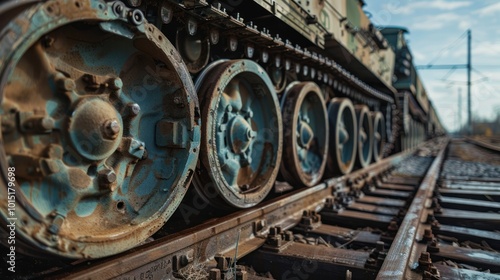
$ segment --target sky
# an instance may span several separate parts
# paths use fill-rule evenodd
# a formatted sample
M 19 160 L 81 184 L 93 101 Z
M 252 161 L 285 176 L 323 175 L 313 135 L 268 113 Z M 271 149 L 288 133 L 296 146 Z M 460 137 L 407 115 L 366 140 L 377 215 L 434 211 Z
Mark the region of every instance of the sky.
M 500 1 L 496 0 L 464 1 L 438 0 L 365 0 L 366 5 L 363 9 L 371 14 L 371 20 L 378 26 L 405 26 L 410 32 L 406 34 L 413 56 L 414 65 L 442 65 L 459 64 L 463 65 L 467 63 L 467 30 L 471 29 L 471 50 L 472 74 L 471 107 L 472 115 L 482 118 L 493 118 L 500 110 L 500 16 Z M 461 95 L 462 107 L 461 122 L 464 126 L 467 122 L 467 69 L 441 70 L 429 70 L 419 69 L 419 74 L 445 128 L 450 132 L 459 127 L 459 95 Z

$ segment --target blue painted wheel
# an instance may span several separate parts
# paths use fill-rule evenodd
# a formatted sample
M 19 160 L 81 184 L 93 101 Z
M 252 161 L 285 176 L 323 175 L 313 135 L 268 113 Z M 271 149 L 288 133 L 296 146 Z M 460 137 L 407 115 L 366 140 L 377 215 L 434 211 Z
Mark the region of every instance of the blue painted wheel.
M 328 106 L 329 132 L 330 132 L 329 155 L 327 162 L 327 168 L 330 175 L 341 175 L 349 173 L 352 169 L 354 165 L 357 148 L 357 124 L 354 107 L 351 101 L 346 98 L 333 98 L 330 102 Z
M 359 167 L 363 168 L 369 165 L 371 161 L 372 157 L 373 143 L 373 127 L 371 115 L 369 113 L 369 108 L 365 105 L 356 105 L 355 108 L 356 116 L 358 123 L 358 129 L 357 152 L 356 165 Z
M 2 224 L 12 217 L 17 218 L 16 245 L 20 252 L 42 256 L 53 255 L 69 258 L 95 258 L 115 254 L 135 246 L 144 241 L 161 227 L 181 202 L 194 172 L 199 148 L 200 129 L 195 115 L 199 115 L 197 97 L 188 71 L 172 45 L 156 26 L 146 23 L 140 10 L 129 10 L 122 2 L 106 3 L 102 1 L 82 0 L 74 1 L 56 0 L 42 3 L 23 12 L 4 29 L 10 36 L 0 39 L 1 107 L 3 145 L 0 149 L 2 171 L 15 167 L 15 193 L 18 204 L 13 215 L 3 206 L 0 211 Z M 8 205 L 9 182 L 5 176 L 1 182 L 0 197 L 2 205 Z
M 312 82 L 302 82 L 298 83 L 292 83 L 286 90 L 281 102 L 284 138 L 283 148 L 284 152 L 280 170 L 283 178 L 293 186 L 305 186 L 310 187 L 315 185 L 320 181 L 323 176 L 326 163 L 328 147 L 328 123 L 326 109 L 322 93 L 318 86 Z
M 374 162 L 377 162 L 381 160 L 383 156 L 383 151 L 385 144 L 385 123 L 383 115 L 381 112 L 372 112 L 371 117 L 373 121 L 373 154 L 372 152 Z
M 282 150 L 282 126 L 278 100 L 272 83 L 264 69 L 254 62 L 249 60 L 233 60 L 216 63 L 208 66 L 207 70 L 201 73 L 202 81 L 197 81 L 202 114 L 202 131 L 200 164 L 195 176 L 194 185 L 197 192 L 207 201 L 216 206 L 225 207 L 247 208 L 257 204 L 264 199 L 271 189 L 277 176 Z

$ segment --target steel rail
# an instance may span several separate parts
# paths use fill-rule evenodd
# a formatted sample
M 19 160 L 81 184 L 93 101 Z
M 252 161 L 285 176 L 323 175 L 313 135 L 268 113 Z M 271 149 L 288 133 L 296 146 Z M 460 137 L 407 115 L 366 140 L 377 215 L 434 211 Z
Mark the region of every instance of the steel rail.
M 500 151 L 500 146 L 485 142 L 485 141 L 468 137 L 465 137 L 465 140 L 470 143 L 483 148 L 499 153 Z
M 213 261 L 215 255 L 220 253 L 234 258 L 236 246 L 238 244 L 237 255 L 238 259 L 259 248 L 265 241 L 264 237 L 270 227 L 279 226 L 284 230 L 291 228 L 298 224 L 304 210 L 321 210 L 326 198 L 331 196 L 338 190 L 345 189 L 347 181 L 360 180 L 368 180 L 400 162 L 411 153 L 405 152 L 386 158 L 379 162 L 362 169 L 341 177 L 329 179 L 313 187 L 295 191 L 284 197 L 278 197 L 256 207 L 239 211 L 222 218 L 207 222 L 198 226 L 156 240 L 135 248 L 127 252 L 102 260 L 93 261 L 89 264 L 84 262 L 60 270 L 46 276 L 61 279 L 108 279 L 116 277 L 124 278 L 156 277 L 164 275 L 168 272 L 175 271 L 179 266 L 175 260 L 180 260 L 185 264 L 206 264 Z
M 411 270 L 411 265 L 410 260 L 412 256 L 413 248 L 416 241 L 417 234 L 426 205 L 426 200 L 431 197 L 439 175 L 440 168 L 445 157 L 445 151 L 450 139 L 448 139 L 444 146 L 435 158 L 432 164 L 428 170 L 417 192 L 414 197 L 394 239 L 376 279 L 407 279 L 406 275 L 407 271 Z

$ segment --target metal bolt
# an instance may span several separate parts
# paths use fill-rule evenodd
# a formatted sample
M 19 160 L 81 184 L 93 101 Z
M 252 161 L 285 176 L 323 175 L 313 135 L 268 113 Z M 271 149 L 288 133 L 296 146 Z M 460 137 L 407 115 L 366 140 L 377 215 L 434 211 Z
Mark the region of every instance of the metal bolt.
M 72 79 L 67 78 L 63 78 L 59 80 L 58 79 L 57 84 L 59 89 L 66 91 L 71 91 L 75 89 L 76 88 L 76 84 L 75 83 Z
M 53 129 L 55 125 L 55 120 L 50 117 L 44 117 L 40 120 L 39 125 L 39 127 L 43 130 L 51 130 Z
M 122 15 L 123 17 L 124 7 L 124 6 L 122 2 L 115 2 L 113 5 L 113 10 L 116 15 L 121 17 Z
M 53 234 L 58 234 L 59 231 L 64 221 L 64 217 L 62 215 L 58 214 L 57 213 L 54 219 L 53 218 L 52 224 L 48 227 L 48 231 Z
M 120 131 L 120 125 L 117 120 L 107 120 L 104 124 L 104 136 L 105 136 L 110 139 L 115 139 L 118 135 Z
M 248 279 L 248 275 L 247 271 L 244 270 L 240 270 L 236 272 L 236 280 L 246 280 Z
M 99 177 L 100 183 L 106 185 L 111 184 L 115 182 L 117 178 L 116 174 L 112 169 L 106 168 L 99 172 Z
M 220 280 L 221 278 L 221 273 L 220 269 L 214 268 L 210 270 L 209 275 L 209 280 Z
M 129 12 L 129 19 L 132 24 L 137 25 L 137 26 L 142 24 L 144 20 L 144 16 L 141 10 L 136 9 L 131 12 Z
M 135 103 L 129 103 L 127 106 L 127 112 L 129 116 L 133 117 L 137 116 L 140 112 L 141 109 L 140 108 L 139 104 Z
M 388 227 L 388 231 L 391 232 L 395 233 L 396 231 L 397 233 L 398 228 L 399 228 L 396 221 L 391 221 Z
M 222 271 L 226 271 L 228 270 L 229 258 L 225 258 L 224 256 L 219 254 L 220 255 L 216 255 L 214 258 L 217 263 L 217 269 L 221 270 Z
M 55 40 L 53 37 L 48 36 L 44 36 L 42 40 L 42 45 L 46 48 L 48 48 L 52 46 Z
M 274 236 L 278 234 L 278 227 L 271 227 L 269 231 L 269 235 Z
M 432 262 L 430 256 L 431 255 L 427 252 L 422 252 L 418 260 L 419 266 L 420 266 L 425 270 L 427 270 Z
M 434 237 L 434 236 L 431 229 L 425 229 L 424 231 L 423 240 L 425 241 L 429 241 L 433 239 Z
M 384 250 L 384 245 L 386 244 L 382 241 L 377 241 L 376 244 L 376 248 L 379 252 Z
M 433 239 L 429 245 L 427 247 L 427 251 L 430 252 L 439 252 L 440 250 L 438 246 L 437 241 L 436 239 Z
M 119 78 L 114 78 L 109 85 L 110 88 L 114 90 L 118 90 L 122 89 L 123 85 L 123 81 Z

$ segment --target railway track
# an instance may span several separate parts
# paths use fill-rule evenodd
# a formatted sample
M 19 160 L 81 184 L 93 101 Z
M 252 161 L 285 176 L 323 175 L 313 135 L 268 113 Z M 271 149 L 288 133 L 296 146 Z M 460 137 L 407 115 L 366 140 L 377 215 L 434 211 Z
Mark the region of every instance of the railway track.
M 195 202 L 189 208 L 198 207 L 196 212 L 178 216 L 184 218 L 185 230 L 169 235 L 169 227 L 179 227 L 174 218 L 165 227 L 165 233 L 156 235 L 156 239 L 124 253 L 104 259 L 71 263 L 52 263 L 36 272 L 32 271 L 20 278 L 98 279 L 342 279 L 500 279 L 500 183 L 495 181 L 493 172 L 479 180 L 463 176 L 470 164 L 481 166 L 489 164 L 498 171 L 500 165 L 480 162 L 487 159 L 496 164 L 494 155 L 482 160 L 472 145 L 461 141 L 453 141 L 449 145 L 446 138 L 428 142 L 410 153 L 399 154 L 345 176 L 328 180 L 311 188 L 297 190 L 268 200 L 261 206 L 228 214 L 209 214 L 208 206 Z M 457 158 L 462 161 L 462 169 L 453 168 Z M 468 160 L 473 155 L 476 162 Z
M 466 141 L 486 149 L 496 152 L 500 152 L 500 138 L 496 137 L 476 137 L 472 138 L 466 138 Z

